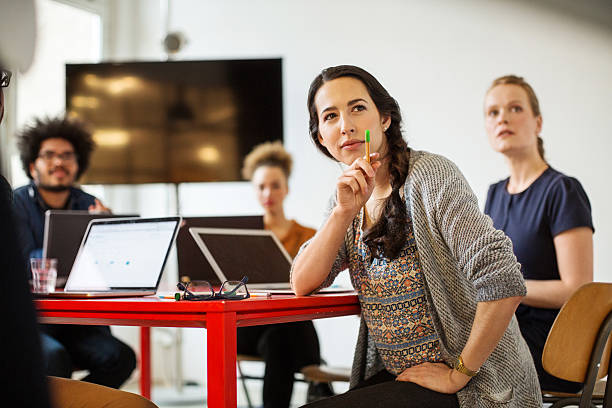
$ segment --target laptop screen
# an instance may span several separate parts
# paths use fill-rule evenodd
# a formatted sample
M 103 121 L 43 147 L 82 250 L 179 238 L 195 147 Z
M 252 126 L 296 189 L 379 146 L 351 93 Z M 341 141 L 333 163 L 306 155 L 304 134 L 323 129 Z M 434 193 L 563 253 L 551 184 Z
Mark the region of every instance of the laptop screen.
M 289 257 L 270 231 L 256 230 L 244 230 L 192 228 L 192 233 L 197 235 L 208 252 L 207 258 L 212 257 L 226 280 L 240 280 L 244 275 L 248 276 L 249 284 L 288 283 L 291 262 Z
M 191 280 L 207 280 L 214 284 L 220 284 L 221 282 L 216 274 L 213 270 L 195 241 L 189 232 L 189 228 L 195 227 L 218 228 L 257 229 L 264 229 L 263 216 L 258 216 L 236 216 L 214 217 L 183 217 L 182 225 L 178 233 L 176 241 L 179 278 L 187 277 Z
M 92 221 L 89 227 L 74 264 L 66 285 L 66 291 L 108 290 L 113 289 L 156 289 L 180 221 L 178 217 L 171 218 L 100 221 Z
M 43 245 L 43 258 L 55 258 L 58 260 L 57 269 L 57 282 L 56 287 L 63 287 L 70 272 L 89 223 L 92 219 L 109 218 L 130 218 L 139 217 L 139 215 L 125 214 L 126 215 L 114 214 L 91 214 L 85 211 L 47 210 L 45 214 L 45 225 Z

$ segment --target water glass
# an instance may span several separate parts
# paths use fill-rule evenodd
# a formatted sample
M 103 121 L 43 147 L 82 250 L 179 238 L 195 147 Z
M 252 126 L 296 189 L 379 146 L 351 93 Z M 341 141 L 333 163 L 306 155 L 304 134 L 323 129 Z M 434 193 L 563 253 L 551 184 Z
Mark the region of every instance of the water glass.
M 57 259 L 49 258 L 30 258 L 32 276 L 33 292 L 38 293 L 43 293 L 54 292 L 57 278 Z

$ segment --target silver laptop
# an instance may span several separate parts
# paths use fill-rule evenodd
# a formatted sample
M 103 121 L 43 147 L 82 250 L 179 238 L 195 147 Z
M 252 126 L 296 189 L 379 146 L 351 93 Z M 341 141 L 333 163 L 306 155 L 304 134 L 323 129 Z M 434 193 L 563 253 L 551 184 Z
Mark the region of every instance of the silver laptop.
M 43 258 L 54 258 L 58 260 L 57 267 L 57 275 L 56 288 L 62 288 L 64 287 L 74 262 L 89 223 L 92 219 L 107 218 L 136 218 L 140 216 L 136 214 L 127 214 L 123 215 L 113 214 L 93 214 L 86 211 L 56 210 L 47 210 L 45 213 L 45 221 L 43 245 Z
M 54 292 L 41 295 L 52 297 L 77 297 L 82 298 L 103 297 L 138 296 L 154 294 L 157 289 L 170 251 L 180 225 L 181 217 L 167 217 L 163 218 L 115 219 L 100 219 L 90 221 L 67 281 L 63 292 Z
M 248 289 L 290 289 L 289 278 L 291 263 L 291 258 L 272 232 L 267 230 L 202 228 L 191 227 L 189 230 L 211 267 L 221 282 L 228 280 L 241 280 L 244 275 L 248 276 Z

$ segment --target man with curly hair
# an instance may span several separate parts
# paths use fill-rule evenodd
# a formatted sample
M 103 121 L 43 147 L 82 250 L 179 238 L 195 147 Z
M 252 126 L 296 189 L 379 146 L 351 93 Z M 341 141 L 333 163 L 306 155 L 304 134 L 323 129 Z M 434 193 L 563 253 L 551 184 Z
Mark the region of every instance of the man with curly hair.
M 74 186 L 76 182 L 88 167 L 91 153 L 95 145 L 92 136 L 80 122 L 63 117 L 36 119 L 32 125 L 26 127 L 19 133 L 17 142 L 23 169 L 26 174 L 31 180 L 30 184 L 15 190 L 15 197 L 19 215 L 23 217 L 21 236 L 26 258 L 40 257 L 42 253 L 45 211 L 49 209 L 84 210 L 104 212 L 109 211 L 95 197 Z
M 45 211 L 50 209 L 85 210 L 92 212 L 106 212 L 110 211 L 97 199 L 74 185 L 87 168 L 94 145 L 91 133 L 79 122 L 62 116 L 54 118 L 37 119 L 19 133 L 17 142 L 24 171 L 31 180 L 29 184 L 14 190 L 14 197 L 20 242 L 25 259 L 42 256 Z M 90 371 L 85 381 L 116 388 L 120 387 L 136 366 L 136 355 L 131 348 L 113 336 L 108 326 L 46 325 L 41 325 L 41 334 L 46 366 L 46 374 L 61 377 L 70 377 L 75 366 Z

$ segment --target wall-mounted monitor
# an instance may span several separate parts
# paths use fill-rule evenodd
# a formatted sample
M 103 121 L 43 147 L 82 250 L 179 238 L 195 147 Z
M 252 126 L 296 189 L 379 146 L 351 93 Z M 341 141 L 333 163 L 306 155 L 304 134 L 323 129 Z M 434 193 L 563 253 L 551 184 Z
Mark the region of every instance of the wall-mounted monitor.
M 90 124 L 97 146 L 92 156 L 90 167 L 80 182 L 91 184 L 175 183 L 241 180 L 240 169 L 244 158 L 255 145 L 269 140 L 283 140 L 282 59 L 255 59 L 251 60 L 230 60 L 72 64 L 66 64 L 66 111 Z

